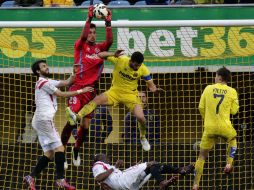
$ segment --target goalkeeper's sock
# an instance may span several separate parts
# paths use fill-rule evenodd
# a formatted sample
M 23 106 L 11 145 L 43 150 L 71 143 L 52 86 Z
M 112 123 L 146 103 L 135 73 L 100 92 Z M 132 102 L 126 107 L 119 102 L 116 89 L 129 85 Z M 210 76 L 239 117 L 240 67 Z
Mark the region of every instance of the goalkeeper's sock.
M 96 103 L 93 101 L 91 101 L 83 107 L 78 113 L 77 115 L 78 119 L 80 119 L 89 114 L 97 107 Z
M 35 177 L 40 174 L 43 169 L 47 167 L 49 162 L 50 162 L 50 160 L 47 156 L 43 155 L 38 162 L 36 166 L 33 170 L 30 175 L 31 177 Z
M 79 150 L 79 149 L 83 143 L 85 139 L 89 132 L 89 129 L 86 129 L 81 126 L 80 126 L 77 133 L 77 139 L 74 146 L 75 148 L 75 149 Z
M 77 127 L 75 126 L 77 125 L 71 125 L 67 122 L 63 130 L 61 135 L 61 139 L 63 146 L 66 146 L 71 135 L 72 130 Z
M 199 186 L 200 180 L 203 173 L 203 169 L 205 161 L 206 160 L 204 160 L 200 158 L 199 157 L 195 164 L 195 173 L 194 184 L 198 186 Z
M 228 164 L 232 165 L 233 163 L 234 158 L 236 153 L 237 148 L 237 144 L 236 139 L 232 139 L 234 140 L 229 141 L 227 149 L 227 164 Z
M 142 139 L 146 138 L 146 122 L 138 122 L 138 125 L 140 133 L 140 138 Z

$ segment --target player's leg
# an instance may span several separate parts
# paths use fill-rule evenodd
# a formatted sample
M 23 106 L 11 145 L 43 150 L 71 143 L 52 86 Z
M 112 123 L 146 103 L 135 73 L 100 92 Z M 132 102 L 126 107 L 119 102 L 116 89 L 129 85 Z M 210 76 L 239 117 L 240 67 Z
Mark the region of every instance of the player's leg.
M 108 105 L 108 97 L 106 93 L 103 93 L 98 96 L 97 96 L 91 101 L 87 104 L 76 114 L 68 107 L 66 109 L 66 117 L 67 117 L 69 122 L 73 124 L 74 124 L 78 121 L 76 120 L 80 120 L 84 117 L 89 114 L 99 105 Z
M 147 130 L 146 121 L 143 110 L 142 106 L 140 104 L 136 104 L 133 109 L 133 113 L 137 119 L 138 121 L 138 125 L 140 133 L 140 139 L 142 146 L 145 151 L 149 151 L 150 149 L 151 148 L 149 143 L 147 139 L 146 138 L 146 132 Z
M 56 186 L 62 188 L 64 188 L 70 190 L 75 190 L 76 188 L 67 183 L 64 176 L 64 167 L 65 157 L 64 150 L 65 150 L 64 146 L 60 143 L 56 142 L 57 143 L 52 144 L 52 147 L 56 147 L 54 149 L 54 153 L 56 169 Z
M 197 190 L 199 189 L 199 185 L 201 177 L 203 173 L 204 164 L 206 159 L 208 156 L 209 151 L 211 150 L 215 143 L 215 139 L 209 137 L 209 134 L 206 129 L 205 130 L 202 137 L 200 146 L 200 150 L 198 159 L 195 164 L 195 174 L 194 181 L 193 190 Z
M 30 174 L 24 177 L 24 181 L 31 190 L 35 190 L 35 182 L 34 178 L 41 173 L 42 170 L 47 167 L 50 160 L 54 155 L 54 151 L 45 143 L 51 137 L 48 137 L 48 135 L 51 131 L 44 130 L 44 129 L 48 129 L 51 130 L 52 128 L 53 127 L 48 125 L 50 124 L 51 126 L 51 122 L 45 121 L 38 121 L 34 118 L 33 117 L 32 126 L 36 132 L 39 140 L 39 142 L 43 150 L 44 154 L 38 161 L 36 165 Z
M 98 96 L 97 96 L 91 101 L 87 104 L 78 112 L 77 117 L 79 119 L 80 119 L 89 114 L 98 106 L 101 105 L 108 105 L 108 98 L 107 93 L 103 93 Z
M 233 168 L 233 162 L 236 152 L 237 148 L 237 144 L 236 137 L 237 134 L 234 128 L 232 127 L 230 131 L 224 131 L 227 133 L 223 133 L 228 135 L 226 137 L 228 145 L 227 146 L 227 163 L 224 169 L 224 171 L 226 174 L 230 174 L 232 172 Z
M 37 189 L 35 187 L 35 177 L 36 177 L 40 174 L 43 169 L 47 167 L 49 162 L 50 162 L 54 155 L 54 151 L 52 150 L 48 150 L 50 151 L 45 152 L 43 156 L 39 159 L 36 165 L 33 169 L 31 173 L 29 173 L 31 174 L 24 177 L 24 181 L 28 187 L 32 190 L 33 190 Z
M 160 185 L 160 189 L 165 189 L 169 186 L 175 184 L 175 183 L 177 179 L 175 177 L 171 177 L 169 180 L 165 179 L 163 175 L 162 176 L 162 172 L 167 173 L 164 171 L 162 171 L 166 169 L 164 168 L 163 170 L 163 165 L 162 165 L 158 163 L 153 161 L 154 162 L 151 162 L 147 163 L 147 169 L 146 167 L 145 172 L 147 175 L 151 174 L 159 184 Z
M 190 164 L 186 166 L 181 167 L 170 165 L 172 164 L 161 164 L 161 174 L 179 174 L 183 176 L 188 175 L 186 174 L 194 173 L 195 166 L 193 165 L 195 164 Z
M 81 158 L 80 160 L 79 150 L 81 146 L 85 140 L 89 133 L 89 127 L 91 122 L 91 118 L 89 117 L 83 117 L 85 118 L 81 119 L 80 126 L 78 129 L 77 134 L 77 138 L 75 142 L 74 147 L 72 149 L 73 164 L 76 166 L 80 166 Z
M 77 125 L 75 124 L 76 125 L 72 125 L 68 122 L 67 122 L 61 134 L 61 139 L 62 143 L 65 148 L 66 151 L 66 147 L 72 132 L 76 127 L 77 129 Z M 66 161 L 64 163 L 64 169 L 67 170 L 68 168 L 68 163 L 66 158 Z
M 80 120 L 80 126 L 78 129 L 77 134 L 77 138 L 75 142 L 74 146 L 72 149 L 72 153 L 73 163 L 75 166 L 79 166 L 81 161 L 80 158 L 79 154 L 79 150 L 81 146 L 85 140 L 89 133 L 89 128 L 91 121 L 91 114 L 88 114 Z M 85 106 L 88 104 L 95 98 L 96 92 L 86 92 L 88 93 L 80 94 L 80 101 L 81 105 L 79 111 Z
M 64 147 L 66 148 L 66 146 L 68 142 L 70 137 L 73 130 L 73 129 L 77 128 L 77 125 L 71 121 L 67 118 L 67 122 L 61 134 L 61 140 Z M 71 110 L 76 113 L 81 109 L 81 99 L 80 101 L 81 96 L 77 95 L 78 96 L 70 97 L 68 100 L 68 105 Z M 75 91 L 81 88 L 82 87 L 76 86 L 78 85 L 74 85 L 70 87 L 69 91 Z M 64 168 L 67 169 L 68 167 L 67 159 L 64 164 Z

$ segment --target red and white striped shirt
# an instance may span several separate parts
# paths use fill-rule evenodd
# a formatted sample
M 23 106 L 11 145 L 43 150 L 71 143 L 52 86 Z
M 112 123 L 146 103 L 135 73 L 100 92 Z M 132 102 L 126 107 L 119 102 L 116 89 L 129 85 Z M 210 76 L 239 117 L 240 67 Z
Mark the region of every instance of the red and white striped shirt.
M 141 182 L 146 174 L 145 174 L 144 170 L 146 169 L 147 165 L 146 163 L 139 164 L 131 167 L 123 171 L 120 170 L 109 164 L 99 161 L 94 164 L 92 169 L 94 177 L 96 177 L 100 174 L 112 168 L 114 168 L 114 170 L 103 182 L 107 184 L 109 186 L 114 190 L 138 190 Z
M 39 79 L 36 83 L 35 88 L 35 98 L 36 110 L 34 116 L 35 118 L 36 116 L 36 120 L 53 120 L 54 117 L 57 110 L 57 98 L 54 94 L 57 89 L 58 84 L 59 86 L 60 81 L 53 80 L 49 79 L 44 79 L 46 78 L 39 77 Z

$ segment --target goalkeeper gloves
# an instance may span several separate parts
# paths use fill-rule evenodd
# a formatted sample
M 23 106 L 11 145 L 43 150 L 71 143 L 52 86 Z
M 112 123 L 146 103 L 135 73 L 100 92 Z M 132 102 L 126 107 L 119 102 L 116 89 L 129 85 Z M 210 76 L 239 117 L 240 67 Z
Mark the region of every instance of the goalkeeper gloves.
M 94 8 L 92 4 L 88 9 L 88 17 L 89 21 L 91 21 L 93 17 L 93 10 Z
M 110 10 L 108 10 L 108 14 L 105 18 L 105 23 L 106 27 L 111 27 L 112 13 Z

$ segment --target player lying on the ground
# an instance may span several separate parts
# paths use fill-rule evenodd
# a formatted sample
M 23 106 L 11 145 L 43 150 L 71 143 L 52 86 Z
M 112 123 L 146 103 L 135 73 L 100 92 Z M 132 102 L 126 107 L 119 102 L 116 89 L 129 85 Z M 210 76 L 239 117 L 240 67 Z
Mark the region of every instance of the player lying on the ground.
M 143 163 L 139 163 L 122 171 L 117 168 L 123 165 L 123 160 L 118 160 L 114 166 L 110 164 L 108 157 L 104 154 L 96 154 L 94 160 L 94 164 L 92 169 L 94 177 L 97 182 L 103 182 L 104 186 L 106 186 L 106 189 L 121 190 L 131 189 L 132 190 L 137 190 L 143 186 L 149 179 L 150 177 L 154 177 L 157 182 L 159 183 L 160 189 L 164 189 L 173 184 L 175 184 L 177 178 L 174 176 L 168 180 L 164 178 L 161 174 L 179 174 L 184 175 L 192 173 L 194 170 L 194 165 L 190 164 L 190 165 L 184 167 L 180 167 L 172 166 L 168 164 L 161 164 L 155 161 L 147 162 Z

